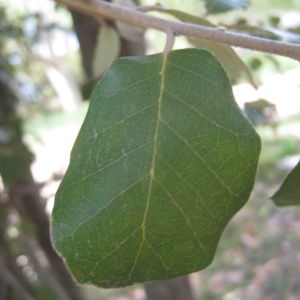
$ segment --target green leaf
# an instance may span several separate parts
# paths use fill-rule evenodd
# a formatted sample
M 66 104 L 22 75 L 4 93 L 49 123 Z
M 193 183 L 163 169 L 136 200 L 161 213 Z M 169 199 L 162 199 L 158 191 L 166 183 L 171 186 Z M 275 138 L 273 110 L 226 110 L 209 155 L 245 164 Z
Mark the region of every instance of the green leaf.
M 250 3 L 248 1 L 242 0 L 204 0 L 206 9 L 208 14 L 214 14 L 223 13 L 231 10 L 238 9 L 243 9 L 248 7 Z
M 300 38 L 299 34 L 294 33 L 290 31 L 283 30 L 276 28 L 269 27 L 267 28 L 245 24 L 241 23 L 243 24 L 234 24 L 226 27 L 231 30 L 239 33 L 246 34 L 267 39 L 279 40 L 282 41 L 292 43 L 300 43 Z
M 102 23 L 98 34 L 96 47 L 94 51 L 93 64 L 93 74 L 95 78 L 100 78 L 103 74 L 108 68 L 115 59 L 119 56 L 120 52 L 120 38 L 116 30 L 112 26 L 108 25 L 104 22 Z
M 218 58 L 231 79 L 233 81 L 237 81 L 242 75 L 246 75 L 245 76 L 254 87 L 256 87 L 255 82 L 248 68 L 236 53 L 230 46 L 213 42 L 206 40 L 196 39 L 192 38 L 188 38 L 189 42 L 196 47 L 201 49 L 205 49 L 211 52 Z M 212 27 L 218 27 L 204 18 L 197 17 L 180 11 L 169 9 L 164 9 L 163 12 L 170 14 L 182 21 L 205 26 Z
M 287 176 L 279 189 L 272 197 L 272 198 L 276 205 L 281 206 L 296 205 L 300 205 L 300 160 L 297 165 Z
M 252 189 L 260 147 L 259 138 L 234 101 L 230 84 L 219 62 L 207 51 L 195 49 L 185 49 L 144 57 L 121 58 L 114 62 L 94 92 L 87 115 L 72 151 L 70 165 L 56 195 L 52 221 L 52 236 L 55 247 L 60 252 L 77 281 L 81 283 L 90 283 L 104 287 L 120 287 L 139 282 L 167 279 L 203 269 L 211 263 L 222 231 L 231 218 L 246 202 Z

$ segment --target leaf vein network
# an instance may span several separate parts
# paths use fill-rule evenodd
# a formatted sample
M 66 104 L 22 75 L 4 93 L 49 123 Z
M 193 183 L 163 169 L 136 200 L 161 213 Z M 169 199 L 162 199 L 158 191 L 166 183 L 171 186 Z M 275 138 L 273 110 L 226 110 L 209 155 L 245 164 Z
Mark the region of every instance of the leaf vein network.
M 175 63 L 171 63 L 171 62 L 168 64 L 172 65 L 177 68 L 187 73 L 189 73 L 193 75 L 203 81 L 205 81 L 209 83 L 214 86 L 218 86 L 217 82 L 213 80 L 206 78 L 208 77 L 203 76 L 198 73 L 186 68 L 182 67 L 182 66 Z
M 206 248 L 204 245 L 198 237 L 191 224 L 189 219 L 186 215 L 184 211 L 176 201 L 174 198 L 165 186 L 160 182 L 155 179 L 154 179 L 164 192 L 171 201 L 176 208 L 182 216 L 185 221 L 188 228 L 192 234 L 192 235 L 196 241 L 199 247 L 199 249 L 201 249 L 208 258 L 209 256 Z
M 105 205 L 100 207 L 91 215 L 85 220 L 77 225 L 74 229 L 70 235 L 70 236 L 74 236 L 75 234 L 80 228 L 81 227 L 90 221 L 94 218 L 98 216 L 103 210 L 108 208 L 114 201 L 126 193 L 131 189 L 140 183 L 144 180 L 150 175 L 148 174 L 147 174 L 141 178 L 130 185 L 128 186 L 122 191 L 109 200 Z
M 234 135 L 234 136 L 238 136 L 238 133 L 231 130 L 232 129 L 227 128 L 223 125 L 215 121 L 199 111 L 194 105 L 190 104 L 189 104 L 184 101 L 177 95 L 168 90 L 165 91 L 174 99 L 193 111 L 202 118 L 204 119 L 213 125 L 219 128 L 221 128 L 230 133 Z
M 203 163 L 208 170 L 217 180 L 232 196 L 238 196 L 237 194 L 232 191 L 231 187 L 226 184 L 219 176 L 216 172 L 206 161 L 189 143 L 186 139 L 179 134 L 169 123 L 162 119 L 161 121 L 165 124 L 174 135 L 185 144 L 190 151 Z
M 128 155 L 140 150 L 145 147 L 152 143 L 152 141 L 148 141 L 148 142 L 141 145 L 125 153 L 124 153 L 120 156 L 112 161 L 111 161 L 95 171 L 71 183 L 70 186 L 71 186 L 80 182 L 84 181 L 94 175 L 102 173 L 102 172 L 116 163 L 117 163 L 123 159 L 128 156 Z
M 220 218 L 213 213 L 206 204 L 204 200 L 198 193 L 199 192 L 195 192 L 195 188 L 177 171 L 168 163 L 163 159 L 161 158 L 158 159 L 169 168 L 175 175 L 177 177 L 187 186 L 190 191 L 191 192 L 199 199 L 201 204 L 210 216 L 215 219 L 220 220 Z
M 89 274 L 92 274 L 98 266 L 100 264 L 110 256 L 114 254 L 115 252 L 119 250 L 119 248 L 129 240 L 139 229 L 140 228 L 137 228 L 130 234 L 126 237 L 115 247 L 103 257 L 97 262 L 96 263 L 92 269 L 91 269 Z M 87 277 L 90 277 L 90 275 L 87 275 Z
M 120 125 L 134 117 L 135 117 L 141 113 L 142 113 L 155 106 L 155 104 L 150 104 L 152 105 L 145 106 L 144 108 L 134 112 L 128 115 L 127 117 L 117 121 L 106 127 L 100 131 L 98 133 L 97 131 L 93 133 L 93 135 L 89 137 L 85 143 L 78 146 L 78 149 L 83 148 L 81 147 L 86 146 L 90 143 L 94 142 L 96 136 L 96 138 L 98 138 L 105 133 L 110 130 Z
M 109 98 L 117 95 L 120 94 L 120 93 L 133 88 L 136 86 L 140 85 L 142 83 L 152 79 L 156 77 L 157 75 L 155 72 L 154 74 L 145 78 L 138 80 L 134 80 L 131 84 L 127 84 L 127 86 L 114 92 L 110 94 L 106 94 L 105 96 Z

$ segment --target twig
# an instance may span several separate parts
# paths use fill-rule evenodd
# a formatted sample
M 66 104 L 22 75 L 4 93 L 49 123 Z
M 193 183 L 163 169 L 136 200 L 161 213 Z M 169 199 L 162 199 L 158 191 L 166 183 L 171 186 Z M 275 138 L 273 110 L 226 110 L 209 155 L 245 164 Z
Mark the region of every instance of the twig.
M 175 33 L 171 30 L 170 30 L 166 32 L 166 42 L 164 50 L 164 53 L 167 53 L 172 50 L 174 44 L 175 38 Z
M 167 33 L 168 32 L 172 31 L 177 34 L 211 41 L 245 48 L 289 57 L 300 61 L 300 45 L 254 37 L 243 34 L 233 33 L 220 28 L 213 28 L 205 26 L 166 20 L 146 14 L 137 10 L 133 10 L 119 5 L 99 0 L 55 0 L 59 3 L 64 4 L 70 8 L 86 14 L 92 15 L 99 14 L 106 18 L 120 21 L 137 26 L 145 28 L 153 28 Z

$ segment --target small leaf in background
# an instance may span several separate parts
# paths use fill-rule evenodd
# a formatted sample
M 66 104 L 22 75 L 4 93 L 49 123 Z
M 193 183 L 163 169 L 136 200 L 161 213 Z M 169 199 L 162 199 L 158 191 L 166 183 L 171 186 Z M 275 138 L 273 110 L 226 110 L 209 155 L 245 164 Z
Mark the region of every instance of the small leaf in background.
M 264 38 L 269 39 L 278 40 L 290 43 L 300 43 L 300 35 L 297 33 L 289 31 L 276 28 L 268 27 L 263 27 L 253 26 L 245 24 L 235 24 L 233 25 L 227 26 L 228 29 L 241 33 Z
M 250 3 L 248 2 L 250 1 L 240 0 L 204 0 L 206 9 L 208 14 L 214 14 L 223 13 L 231 10 L 238 9 L 244 9 L 248 7 Z
M 276 39 L 284 42 L 291 43 L 295 43 L 299 44 L 300 42 L 300 35 L 296 33 L 285 30 L 283 30 L 275 28 L 268 28 L 269 31 L 274 35 L 274 39 Z
M 296 205 L 300 205 L 300 161 L 295 168 L 287 175 L 278 191 L 272 196 L 272 198 L 276 205 L 281 206 Z
M 273 126 L 274 129 L 278 124 L 278 113 L 275 104 L 266 100 L 266 99 L 261 98 L 259 99 L 254 101 L 246 102 L 244 104 L 244 112 L 248 118 L 254 126 L 264 125 Z
M 64 258 L 73 275 L 79 283 L 90 283 L 103 287 L 120 287 L 139 282 L 168 279 L 203 269 L 211 263 L 222 232 L 233 215 L 246 203 L 253 186 L 260 147 L 259 138 L 234 101 L 231 86 L 224 71 L 218 61 L 208 51 L 196 49 L 185 49 L 150 56 L 122 58 L 114 62 L 94 91 L 88 112 L 72 151 L 69 167 L 57 193 L 52 218 L 52 239 L 56 248 Z
M 119 35 L 115 29 L 111 26 L 103 22 L 101 25 L 98 35 L 97 42 L 94 52 L 93 67 L 93 73 L 95 79 L 101 77 L 115 59 L 119 56 L 120 50 L 120 39 Z
M 188 38 L 189 42 L 195 46 L 200 49 L 205 49 L 213 53 L 220 61 L 226 71 L 227 71 L 228 75 L 234 83 L 240 79 L 242 75 L 245 75 L 249 82 L 255 87 L 257 86 L 248 68 L 240 58 L 231 47 L 223 44 L 220 44 L 209 41 L 203 40 L 198 39 Z
M 255 81 L 252 76 L 248 68 L 236 53 L 230 46 L 209 41 L 200 39 L 188 38 L 189 42 L 196 47 L 201 49 L 205 49 L 213 53 L 220 61 L 232 81 L 235 82 L 239 79 L 244 75 L 253 86 L 256 87 Z M 180 11 L 169 9 L 164 9 L 163 11 L 172 15 L 182 21 L 211 27 L 215 27 L 217 26 L 203 18 L 197 17 Z

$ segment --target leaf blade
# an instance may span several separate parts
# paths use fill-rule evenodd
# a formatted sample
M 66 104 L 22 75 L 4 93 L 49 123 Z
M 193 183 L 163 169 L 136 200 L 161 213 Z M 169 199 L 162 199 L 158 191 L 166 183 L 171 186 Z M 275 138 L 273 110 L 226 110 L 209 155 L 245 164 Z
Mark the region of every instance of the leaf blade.
M 224 72 L 214 57 L 206 51 L 194 49 L 171 51 L 166 55 L 121 59 L 114 63 L 95 91 L 88 113 L 73 149 L 69 168 L 57 193 L 52 222 L 52 235 L 56 249 L 64 256 L 69 267 L 77 280 L 82 283 L 88 282 L 105 287 L 116 287 L 144 281 L 168 279 L 204 268 L 211 262 L 220 236 L 227 223 L 247 199 L 253 184 L 260 144 L 257 136 L 234 102 L 230 85 Z
M 120 38 L 118 34 L 115 29 L 111 26 L 103 23 L 100 30 L 98 34 L 96 47 L 94 51 L 93 63 L 92 67 L 93 71 L 93 76 L 96 78 L 100 78 L 114 60 L 119 56 L 120 50 Z
M 294 169 L 290 172 L 284 180 L 277 192 L 271 197 L 275 203 L 276 205 L 281 206 L 296 205 L 300 205 L 300 190 L 299 186 L 300 180 L 300 160 Z

